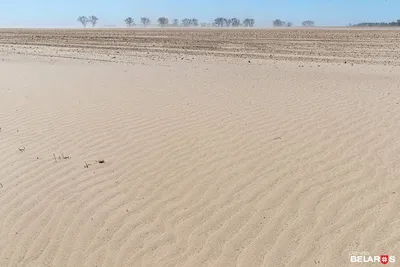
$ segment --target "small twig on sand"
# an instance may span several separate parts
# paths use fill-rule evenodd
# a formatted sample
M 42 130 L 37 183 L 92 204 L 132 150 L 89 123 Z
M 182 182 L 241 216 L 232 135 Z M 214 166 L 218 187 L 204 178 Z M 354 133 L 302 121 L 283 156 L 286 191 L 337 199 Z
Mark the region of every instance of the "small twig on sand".
M 56 163 L 59 161 L 70 159 L 72 158 L 68 156 L 64 156 L 63 152 L 62 154 L 61 152 L 61 156 L 56 157 L 56 156 L 53 152 L 53 155 L 55 163 Z M 58 158 L 58 161 L 57 160 Z
M 85 163 L 84 168 L 89 168 L 89 166 L 90 166 L 97 163 L 102 164 L 106 163 L 105 162 L 105 160 L 95 160 L 97 161 L 92 161 L 92 164 L 88 164 L 85 160 Z
M 25 151 L 25 147 L 21 148 L 19 148 L 17 149 L 21 152 L 19 153 L 23 153 Z
M 3 188 L 3 184 L 1 182 L 0 184 L 0 188 Z
M 63 159 L 70 159 L 70 157 L 68 156 L 64 156 L 63 152 L 61 155 Z
M 85 164 L 84 168 L 89 168 L 90 164 L 88 164 L 85 160 Z

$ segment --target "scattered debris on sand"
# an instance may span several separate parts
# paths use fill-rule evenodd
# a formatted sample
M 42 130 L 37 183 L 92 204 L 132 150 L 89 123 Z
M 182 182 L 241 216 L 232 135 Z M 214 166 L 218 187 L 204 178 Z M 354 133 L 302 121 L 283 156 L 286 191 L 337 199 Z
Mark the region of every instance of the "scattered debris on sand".
M 60 156 L 56 157 L 56 156 L 53 152 L 53 157 L 56 164 L 58 161 L 71 159 L 72 158 L 68 156 L 64 156 L 64 155 L 62 152 Z

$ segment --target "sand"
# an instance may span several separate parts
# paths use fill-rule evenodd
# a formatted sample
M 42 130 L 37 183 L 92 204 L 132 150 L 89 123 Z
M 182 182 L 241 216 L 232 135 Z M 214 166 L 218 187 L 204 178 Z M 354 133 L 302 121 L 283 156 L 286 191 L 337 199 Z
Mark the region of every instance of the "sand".
M 389 30 L 181 30 L 14 30 L 0 30 L 0 266 L 58 267 L 117 266 L 355 266 L 350 261 L 350 253 L 366 252 L 373 256 L 384 254 L 400 257 L 400 197 L 400 75 L 400 32 Z

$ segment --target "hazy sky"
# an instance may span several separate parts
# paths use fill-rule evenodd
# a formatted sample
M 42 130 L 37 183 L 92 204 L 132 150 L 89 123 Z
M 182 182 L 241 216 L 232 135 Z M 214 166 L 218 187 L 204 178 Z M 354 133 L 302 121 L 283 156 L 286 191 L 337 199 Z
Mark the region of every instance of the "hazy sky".
M 132 16 L 138 23 L 141 16 L 148 16 L 154 21 L 161 16 L 166 16 L 171 19 L 176 18 L 191 17 L 198 18 L 200 22 L 211 22 L 216 16 L 244 18 L 249 17 L 255 18 L 258 26 L 270 26 L 272 20 L 278 18 L 287 21 L 291 21 L 298 25 L 304 20 L 309 19 L 313 20 L 320 26 L 335 25 L 345 25 L 365 21 L 388 21 L 400 19 L 400 0 L 144 0 L 140 1 L 136 0 L 0 0 L 0 26 L 5 27 L 80 27 L 75 18 L 81 15 L 97 15 L 100 19 L 99 26 L 110 24 L 123 26 L 123 20 L 128 16 Z

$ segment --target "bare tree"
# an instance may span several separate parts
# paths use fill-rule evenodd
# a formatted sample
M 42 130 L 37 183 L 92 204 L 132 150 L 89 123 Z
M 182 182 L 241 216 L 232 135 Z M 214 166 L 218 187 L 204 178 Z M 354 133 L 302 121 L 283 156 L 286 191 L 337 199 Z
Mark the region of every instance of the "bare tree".
M 177 19 L 173 19 L 172 24 L 172 25 L 177 27 L 178 25 L 179 27 L 179 20 Z
M 149 23 L 150 25 L 150 21 L 151 22 L 149 18 L 145 17 L 142 17 L 141 20 L 141 22 L 144 26 L 145 28 Z
M 132 27 L 134 25 L 134 21 L 132 17 L 129 17 L 125 19 L 125 24 L 126 22 L 127 27 Z
M 236 18 L 232 18 L 231 21 L 232 27 L 239 27 L 240 25 L 240 20 Z
M 93 27 L 95 27 L 99 19 L 99 18 L 93 15 L 89 17 L 89 22 L 91 23 Z
M 244 26 L 247 27 L 253 27 L 255 24 L 255 20 L 251 18 L 246 18 L 243 22 Z
M 89 19 L 85 16 L 81 16 L 79 17 L 78 17 L 77 21 L 81 23 L 82 24 L 85 29 L 87 25 L 89 21 Z
M 164 26 L 168 25 L 168 18 L 164 17 L 160 17 L 158 20 L 158 24 L 163 27 L 166 27 Z
M 225 20 L 227 19 L 220 17 L 216 18 L 214 21 L 214 25 L 217 27 L 223 27 L 225 24 Z
M 190 19 L 186 18 L 184 19 L 182 19 L 182 25 L 185 27 L 189 27 L 191 23 Z
M 281 27 L 285 26 L 286 22 L 283 21 L 279 19 L 277 19 L 273 21 L 273 26 L 276 27 Z
M 314 27 L 315 26 L 315 22 L 310 20 L 307 20 L 302 22 L 302 26 L 307 27 Z
M 194 18 L 190 20 L 192 26 L 196 26 L 196 28 L 199 24 L 198 20 Z

